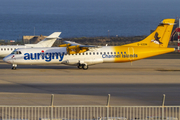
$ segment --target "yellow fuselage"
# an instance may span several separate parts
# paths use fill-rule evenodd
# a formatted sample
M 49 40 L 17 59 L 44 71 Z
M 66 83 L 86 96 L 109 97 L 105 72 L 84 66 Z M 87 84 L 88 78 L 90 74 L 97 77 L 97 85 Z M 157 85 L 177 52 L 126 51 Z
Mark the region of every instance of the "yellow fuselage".
M 111 47 L 104 47 L 101 49 L 105 49 L 107 50 L 103 50 L 101 51 L 105 51 L 102 56 L 102 57 L 104 60 L 104 62 L 126 62 L 133 61 L 141 59 L 150 57 L 158 55 L 167 53 L 172 52 L 176 49 L 172 48 L 164 48 L 148 47 L 135 47 L 137 46 L 133 47 L 119 46 L 113 46 Z

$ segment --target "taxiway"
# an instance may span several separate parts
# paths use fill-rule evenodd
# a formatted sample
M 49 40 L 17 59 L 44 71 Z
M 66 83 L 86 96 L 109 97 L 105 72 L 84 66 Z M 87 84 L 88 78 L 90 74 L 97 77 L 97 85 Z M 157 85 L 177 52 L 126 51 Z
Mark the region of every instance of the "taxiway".
M 55 95 L 54 105 L 105 105 L 107 100 L 107 95 L 111 93 L 111 98 L 110 105 L 161 105 L 162 99 L 163 94 L 166 94 L 166 100 L 165 105 L 180 105 L 180 59 L 145 59 L 130 63 L 106 63 L 90 66 L 88 70 L 81 70 L 76 67 L 57 64 L 45 65 L 19 65 L 17 70 L 11 70 L 11 65 L 7 64 L 0 60 L 0 105 L 50 105 L 50 101 L 51 93 Z

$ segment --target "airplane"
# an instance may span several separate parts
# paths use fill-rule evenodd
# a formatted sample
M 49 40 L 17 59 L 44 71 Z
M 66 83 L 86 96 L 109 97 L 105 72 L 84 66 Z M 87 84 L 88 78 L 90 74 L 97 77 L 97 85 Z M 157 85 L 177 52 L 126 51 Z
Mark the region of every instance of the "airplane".
M 138 42 L 128 44 L 120 46 L 103 46 L 87 45 L 83 45 L 73 42 L 69 41 L 65 41 L 65 44 L 63 44 L 58 47 L 53 47 L 49 48 L 45 47 L 39 48 L 20 48 L 13 51 L 10 55 L 7 56 L 2 60 L 10 64 L 12 64 L 12 69 L 16 69 L 17 65 L 20 64 L 52 64 L 50 63 L 61 64 L 72 65 L 76 66 L 80 69 L 88 70 L 88 66 L 101 63 L 107 63 L 111 62 L 115 63 L 124 62 L 130 62 L 150 57 L 175 51 L 175 48 L 167 48 L 170 37 L 173 27 L 175 23 L 175 19 L 165 19 L 157 26 L 156 30 L 144 39 Z
M 41 41 L 36 44 L 32 44 L 18 45 L 4 45 L 0 46 L 0 57 L 4 57 L 8 55 L 16 49 L 21 48 L 28 48 L 43 47 L 51 47 L 53 45 L 57 38 L 59 38 L 58 36 L 62 33 L 60 32 L 55 32 L 53 33 Z

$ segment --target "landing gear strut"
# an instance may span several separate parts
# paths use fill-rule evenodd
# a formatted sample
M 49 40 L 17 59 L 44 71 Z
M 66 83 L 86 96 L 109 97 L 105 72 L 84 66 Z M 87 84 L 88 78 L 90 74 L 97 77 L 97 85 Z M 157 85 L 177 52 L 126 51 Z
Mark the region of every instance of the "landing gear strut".
M 12 64 L 12 70 L 16 70 L 17 64 Z

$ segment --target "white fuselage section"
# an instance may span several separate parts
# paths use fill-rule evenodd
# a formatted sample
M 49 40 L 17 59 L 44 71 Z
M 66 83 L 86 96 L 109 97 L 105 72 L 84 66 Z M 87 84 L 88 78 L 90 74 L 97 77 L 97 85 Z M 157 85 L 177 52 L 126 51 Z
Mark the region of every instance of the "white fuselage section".
M 0 57 L 4 57 L 10 54 L 16 49 L 21 48 L 33 48 L 48 47 L 52 47 L 52 46 L 58 37 L 61 33 L 62 32 L 55 32 L 53 33 L 46 38 L 36 44 L 32 44 L 18 45 L 4 45 L 0 46 Z
M 96 48 L 93 49 L 83 53 L 71 54 L 67 54 L 67 48 L 65 47 L 53 47 L 51 48 L 34 48 L 18 49 L 14 51 L 14 53 L 9 55 L 2 60 L 6 61 L 7 63 L 14 64 L 41 64 L 56 63 L 60 63 L 70 65 L 77 65 L 78 63 L 83 64 L 85 63 L 89 65 L 106 62 L 113 62 L 114 60 L 114 58 L 108 58 L 104 55 L 109 52 L 110 54 L 111 52 L 114 54 L 112 47 L 108 47 Z
M 20 48 L 26 48 L 26 46 L 24 45 L 3 45 L 1 46 L 0 47 L 0 57 L 4 57 L 10 54 L 11 54 L 11 51 L 12 53 L 15 49 Z

